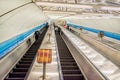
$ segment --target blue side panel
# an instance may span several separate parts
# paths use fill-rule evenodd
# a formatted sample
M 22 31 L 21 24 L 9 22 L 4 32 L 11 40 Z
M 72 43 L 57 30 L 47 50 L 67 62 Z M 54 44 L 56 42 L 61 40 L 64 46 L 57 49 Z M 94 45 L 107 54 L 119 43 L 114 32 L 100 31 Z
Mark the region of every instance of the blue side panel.
M 75 28 L 78 28 L 78 30 L 81 26 L 82 28 L 82 26 L 71 24 L 67 24 L 67 26 L 71 26 Z
M 97 29 L 87 27 L 83 26 L 75 25 L 76 24 L 67 23 L 67 25 L 78 29 L 82 27 L 83 29 L 91 32 L 98 33 L 102 31 L 103 31 L 105 36 L 118 40 L 120 40 L 120 34 L 110 32 Z
M 99 33 L 101 31 L 99 30 L 86 27 L 83 27 L 84 30 L 90 31 L 95 33 Z
M 106 31 L 104 31 L 105 36 L 107 36 L 115 39 L 120 40 L 120 34 L 110 32 Z
M 47 25 L 47 23 L 45 23 L 32 29 L 26 32 L 19 35 L 8 40 L 1 43 L 0 44 L 0 58 L 2 58 L 4 56 L 13 49 L 26 39 L 26 38 L 32 34 L 36 31 L 41 29 Z

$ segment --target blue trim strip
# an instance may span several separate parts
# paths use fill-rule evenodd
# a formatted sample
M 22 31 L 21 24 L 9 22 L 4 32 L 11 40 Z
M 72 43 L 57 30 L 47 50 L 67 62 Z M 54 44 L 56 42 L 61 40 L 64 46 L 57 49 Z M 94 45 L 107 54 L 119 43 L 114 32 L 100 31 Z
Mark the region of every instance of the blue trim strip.
M 82 27 L 83 29 L 91 32 L 98 33 L 102 31 L 103 31 L 105 36 L 115 39 L 120 40 L 120 34 L 115 33 L 101 30 L 87 27 L 83 26 L 75 25 L 76 24 L 67 23 L 67 25 L 78 29 Z
M 6 54 L 16 47 L 22 42 L 30 35 L 34 33 L 36 31 L 41 29 L 47 25 L 47 23 L 45 23 L 32 29 L 19 35 L 8 40 L 1 43 L 0 44 L 0 58 L 4 57 Z

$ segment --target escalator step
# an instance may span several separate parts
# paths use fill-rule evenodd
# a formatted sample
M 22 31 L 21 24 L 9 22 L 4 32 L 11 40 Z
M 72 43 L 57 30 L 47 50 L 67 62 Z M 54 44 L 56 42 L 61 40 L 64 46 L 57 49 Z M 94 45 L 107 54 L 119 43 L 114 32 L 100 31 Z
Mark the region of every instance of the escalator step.
M 76 66 L 62 66 L 62 70 L 77 70 L 75 69 L 79 70 L 80 69 Z
M 6 80 L 24 80 L 24 78 L 5 78 L 7 79 L 3 79 Z
M 26 53 L 25 56 L 35 56 L 35 54 L 32 54 Z
M 26 56 L 26 55 L 22 57 L 24 58 L 34 58 L 34 55 L 28 55 Z
M 35 45 L 31 47 L 28 51 L 32 51 L 37 50 L 37 48 L 40 46 L 38 44 L 40 43 L 35 43 L 37 44 L 33 44 Z
M 60 57 L 60 59 L 73 59 L 73 57 Z
M 73 57 L 71 55 L 67 54 L 60 54 L 60 58 L 63 57 Z M 62 53 L 64 52 L 59 52 Z
M 35 53 L 37 51 L 32 50 L 34 51 L 29 50 L 31 51 L 27 51 L 27 53 Z
M 16 72 L 14 73 L 15 72 L 9 74 L 9 78 L 14 78 L 12 77 L 17 78 L 24 78 L 26 74 L 26 72 Z
M 62 70 L 63 74 L 81 74 L 80 70 L 63 70 L 63 72 Z
M 32 58 L 23 58 L 20 60 L 25 61 L 32 61 L 34 59 Z
M 25 54 L 31 55 L 35 55 L 37 52 L 33 53 L 27 53 Z
M 28 52 L 25 54 L 35 55 L 36 52 L 32 53 L 34 52 Z
M 19 64 L 31 64 L 33 62 L 29 61 L 19 61 Z
M 83 80 L 83 78 L 84 80 L 83 75 L 79 74 L 74 74 L 76 75 L 71 74 L 73 75 L 68 74 L 64 74 L 66 75 L 62 75 L 64 76 L 64 80 Z
M 74 62 L 76 60 L 72 59 L 60 59 L 60 61 L 64 62 L 68 61 L 69 62 Z
M 30 49 L 26 52 L 29 53 L 33 53 L 37 51 L 34 50 L 30 50 Z
M 29 68 L 31 64 L 18 64 L 17 63 L 16 68 Z
M 13 68 L 13 72 L 27 72 L 28 70 L 28 68 Z
M 64 66 L 71 66 L 69 65 L 73 66 L 77 66 L 78 65 L 74 62 L 61 62 L 61 65 Z

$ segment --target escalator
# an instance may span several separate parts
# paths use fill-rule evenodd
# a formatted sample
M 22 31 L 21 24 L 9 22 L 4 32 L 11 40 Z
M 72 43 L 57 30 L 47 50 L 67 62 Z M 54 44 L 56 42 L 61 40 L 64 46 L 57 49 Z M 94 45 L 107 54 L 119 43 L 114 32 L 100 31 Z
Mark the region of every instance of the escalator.
M 56 32 L 56 36 L 58 48 L 60 59 L 61 67 L 63 75 L 63 79 L 66 80 L 85 80 L 85 79 L 79 68 L 76 63 L 70 52 L 65 43 L 60 35 Z
M 20 60 L 8 74 L 5 78 L 4 80 L 26 80 L 27 76 L 28 73 L 29 75 L 29 71 L 32 65 L 32 61 L 33 62 L 38 49 L 40 45 L 47 30 L 45 27 L 43 30 L 42 28 L 43 31 L 41 35 L 39 37 L 33 44 L 29 49 L 23 56 Z

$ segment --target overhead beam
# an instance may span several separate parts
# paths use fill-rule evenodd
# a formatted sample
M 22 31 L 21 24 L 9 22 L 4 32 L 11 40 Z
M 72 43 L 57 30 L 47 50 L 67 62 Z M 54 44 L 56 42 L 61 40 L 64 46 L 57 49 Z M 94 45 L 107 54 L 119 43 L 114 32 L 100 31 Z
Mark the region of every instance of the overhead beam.
M 96 8 L 99 9 L 106 10 L 110 10 L 119 11 L 120 9 L 120 7 L 116 6 L 118 7 L 114 6 L 106 6 L 100 5 L 88 4 L 90 5 L 86 4 L 88 5 L 82 4 L 78 4 L 64 3 L 60 3 L 52 2 L 48 2 L 40 1 L 42 2 L 37 2 L 35 3 L 39 6 L 47 6 L 60 7 L 72 8 L 76 8 L 89 9 L 95 8 L 96 10 Z
M 47 13 L 54 13 L 58 14 L 56 13 L 61 14 L 77 14 L 77 12 L 69 11 L 66 12 L 66 11 L 52 10 L 45 10 L 42 12 Z
M 80 14 L 87 13 L 85 14 L 90 13 L 94 14 L 92 13 L 97 14 L 109 14 L 111 13 L 102 12 L 104 13 L 100 12 L 94 12 L 96 11 L 91 12 L 87 12 L 83 11 L 85 12 L 81 11 L 69 11 L 65 12 L 67 11 L 55 10 L 43 10 L 44 13 L 59 13 L 57 14 L 63 13 L 67 13 L 76 14 Z
M 74 8 L 80 8 L 87 9 L 91 9 L 93 7 L 90 5 L 84 5 L 76 4 L 64 3 L 60 3 L 48 2 L 36 2 L 37 5 L 42 6 L 50 6 L 57 7 L 61 7 Z

